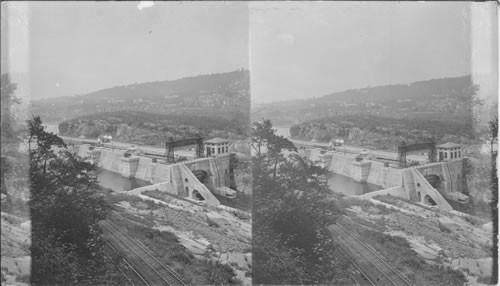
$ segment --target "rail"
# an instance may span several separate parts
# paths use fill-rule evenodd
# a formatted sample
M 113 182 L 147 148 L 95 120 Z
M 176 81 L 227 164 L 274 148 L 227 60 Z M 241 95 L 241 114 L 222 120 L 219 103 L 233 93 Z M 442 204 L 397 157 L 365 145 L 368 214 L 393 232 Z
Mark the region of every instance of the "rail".
M 342 238 L 348 249 L 353 253 L 357 253 L 360 258 L 364 258 L 372 267 L 378 273 L 370 273 L 366 268 L 366 264 L 364 269 L 359 264 L 355 264 L 356 268 L 367 278 L 372 285 L 393 285 L 397 286 L 404 285 L 412 285 L 408 278 L 388 264 L 380 254 L 374 249 L 359 239 L 355 233 L 344 226 L 340 224 L 330 226 L 331 230 L 338 233 Z
M 147 286 L 151 286 L 150 285 L 142 276 L 126 259 L 122 257 L 122 261 L 127 265 L 128 269 L 130 269 L 140 281 L 143 284 Z M 118 268 L 119 270 L 123 275 L 129 282 L 132 286 L 134 286 L 136 285 L 129 276 L 125 273 L 123 271 L 121 268 Z M 115 254 L 120 255 L 120 252 L 108 242 L 106 242 L 106 244 Z
M 364 276 L 366 281 L 371 285 L 374 286 L 376 285 L 362 269 L 354 260 L 351 260 L 351 264 Z M 350 257 L 349 256 L 345 251 L 340 248 L 339 247 L 340 252 L 346 257 Z M 359 286 L 361 284 L 355 279 L 357 278 L 352 277 Z
M 112 240 L 119 245 L 122 251 L 127 251 L 126 255 L 130 263 L 137 272 L 146 280 L 147 285 L 185 285 L 185 284 L 172 269 L 162 263 L 153 255 L 150 252 L 142 243 L 125 232 L 123 227 L 121 227 L 109 220 L 102 222 L 103 227 L 110 235 Z
M 411 281 L 403 274 L 399 271 L 388 264 L 382 256 L 371 246 L 365 243 L 355 236 L 355 233 L 351 230 L 347 229 L 344 225 L 340 225 L 346 232 L 350 233 L 353 238 L 361 244 L 372 251 L 373 254 L 388 268 L 394 273 L 402 280 L 406 282 L 406 285 L 411 285 Z

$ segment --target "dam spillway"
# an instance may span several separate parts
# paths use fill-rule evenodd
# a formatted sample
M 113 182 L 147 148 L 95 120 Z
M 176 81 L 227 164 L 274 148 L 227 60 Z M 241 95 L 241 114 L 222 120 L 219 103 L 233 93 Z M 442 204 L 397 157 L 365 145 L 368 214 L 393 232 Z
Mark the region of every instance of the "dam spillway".
M 310 157 L 316 157 L 320 159 L 320 163 L 332 173 L 348 177 L 354 181 L 364 184 L 371 184 L 382 188 L 376 191 L 370 191 L 356 196 L 362 198 L 371 198 L 378 195 L 392 195 L 405 199 L 426 204 L 437 205 L 443 209 L 452 210 L 451 206 L 446 200 L 458 195 L 464 196 L 461 193 L 462 164 L 462 159 L 428 164 L 407 168 L 394 168 L 386 165 L 379 161 L 361 158 L 357 158 L 353 155 L 340 154 L 332 152 L 329 152 L 322 155 L 316 154 L 309 154 Z M 440 183 L 440 187 L 431 185 L 427 179 L 428 176 L 435 176 Z
M 124 152 L 111 150 L 101 147 L 93 148 L 88 145 L 78 145 L 73 147 L 73 151 L 82 158 L 86 158 L 98 166 L 97 167 L 120 175 L 125 178 L 146 182 L 151 184 L 134 189 L 143 191 L 154 190 L 165 192 L 192 200 L 199 201 L 214 205 L 220 205 L 220 203 L 213 193 L 218 193 L 227 192 L 231 182 L 231 172 L 229 168 L 230 154 L 218 155 L 214 157 L 200 158 L 193 160 L 170 164 L 155 162 L 150 158 L 139 156 L 124 157 Z M 201 183 L 193 173 L 193 171 L 204 171 L 208 177 L 208 181 Z

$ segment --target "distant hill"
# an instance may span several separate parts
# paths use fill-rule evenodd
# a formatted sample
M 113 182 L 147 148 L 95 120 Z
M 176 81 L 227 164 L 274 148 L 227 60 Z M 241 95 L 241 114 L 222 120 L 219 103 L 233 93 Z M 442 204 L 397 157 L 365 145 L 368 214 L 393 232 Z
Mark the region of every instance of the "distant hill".
M 474 143 L 472 106 L 479 86 L 474 85 L 470 76 L 436 79 L 404 84 L 383 86 L 349 90 L 330 94 L 321 97 L 261 105 L 252 109 L 252 120 L 258 120 L 262 118 L 269 118 L 275 126 L 280 125 L 291 125 L 290 132 L 292 138 L 304 140 L 316 140 L 320 142 L 327 142 L 333 139 L 342 138 L 349 145 L 372 147 L 379 149 L 394 150 L 401 141 L 413 143 L 431 140 L 439 143 L 449 141 L 470 145 Z
M 390 118 L 419 118 L 448 120 L 455 118 L 466 118 L 471 116 L 471 106 L 472 96 L 477 90 L 477 86 L 474 85 L 470 76 L 436 79 L 416 82 L 409 84 L 390 85 L 347 90 L 313 98 L 260 105 L 252 109 L 252 119 L 269 118 L 276 125 L 294 124 L 312 120 L 334 116 L 361 114 L 368 114 Z
M 230 119 L 237 119 L 246 118 L 248 123 L 250 105 L 249 84 L 249 70 L 238 70 L 231 72 L 196 76 L 173 80 L 160 81 L 134 84 L 109 88 L 82 95 L 53 98 L 33 101 L 32 106 L 32 113 L 40 116 L 46 122 L 61 121 L 84 115 L 102 112 L 135 111 L 164 114 L 191 114 L 201 116 L 215 116 Z

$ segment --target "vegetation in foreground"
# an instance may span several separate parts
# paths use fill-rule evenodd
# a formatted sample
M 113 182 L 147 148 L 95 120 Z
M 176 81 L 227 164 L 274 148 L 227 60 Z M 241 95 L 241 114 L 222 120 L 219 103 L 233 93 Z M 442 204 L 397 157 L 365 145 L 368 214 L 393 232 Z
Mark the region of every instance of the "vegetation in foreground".
M 320 179 L 325 171 L 297 155 L 293 144 L 285 138 L 276 135 L 269 120 L 253 123 L 252 132 L 252 141 L 255 154 L 252 164 L 253 170 L 254 214 L 253 221 L 253 282 L 259 284 L 345 284 L 350 282 L 348 271 L 349 264 L 334 243 L 326 227 L 335 222 L 341 212 L 339 208 L 329 195 L 330 191 L 325 182 Z M 288 156 L 283 155 L 285 151 L 290 152 Z
M 104 255 L 104 242 L 101 230 L 98 222 L 106 218 L 111 208 L 96 191 L 100 188 L 97 183 L 97 178 L 93 176 L 94 166 L 68 151 L 62 139 L 51 133 L 46 132 L 39 117 L 34 117 L 28 121 L 28 132 L 30 164 L 31 199 L 29 203 L 32 223 L 32 240 L 31 251 L 32 261 L 30 283 L 36 285 L 79 284 L 87 284 L 91 285 L 109 283 L 120 280 L 118 272 Z

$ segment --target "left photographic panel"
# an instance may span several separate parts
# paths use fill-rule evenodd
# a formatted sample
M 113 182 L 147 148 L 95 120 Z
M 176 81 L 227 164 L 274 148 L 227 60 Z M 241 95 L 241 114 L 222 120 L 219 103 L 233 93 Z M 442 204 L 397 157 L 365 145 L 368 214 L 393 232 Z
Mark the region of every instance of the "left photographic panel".
M 69 284 L 110 285 L 214 285 L 227 284 L 252 285 L 250 138 L 249 12 L 247 3 L 202 2 L 174 3 L 142 1 L 136 2 L 2 2 L 1 115 L 1 140 L 2 284 L 22 284 L 65 285 Z

